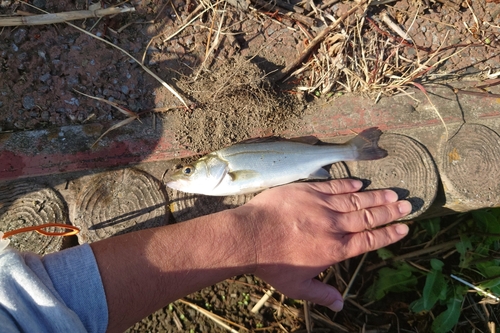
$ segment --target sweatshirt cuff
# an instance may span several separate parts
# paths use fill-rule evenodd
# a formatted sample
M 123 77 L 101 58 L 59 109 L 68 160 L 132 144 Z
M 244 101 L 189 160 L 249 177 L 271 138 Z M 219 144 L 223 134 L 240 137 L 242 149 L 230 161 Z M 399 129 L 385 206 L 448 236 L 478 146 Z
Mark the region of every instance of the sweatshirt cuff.
M 87 244 L 78 246 L 44 256 L 42 260 L 55 288 L 68 307 L 74 311 L 79 317 L 88 332 L 105 332 L 108 324 L 108 311 L 105 293 L 103 285 L 96 260 L 91 247 Z

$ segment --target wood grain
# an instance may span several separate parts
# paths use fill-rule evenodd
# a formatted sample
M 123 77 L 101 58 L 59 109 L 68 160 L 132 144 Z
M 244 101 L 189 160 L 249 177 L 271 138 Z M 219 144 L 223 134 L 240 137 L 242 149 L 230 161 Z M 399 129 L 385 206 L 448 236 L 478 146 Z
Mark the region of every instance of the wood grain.
M 65 203 L 61 196 L 54 190 L 44 185 L 32 182 L 20 181 L 0 185 L 0 230 L 5 231 L 9 231 L 24 227 L 40 225 L 47 223 L 68 223 L 68 211 Z M 21 251 L 30 251 L 41 255 L 49 253 L 56 252 L 61 249 L 63 242 L 63 237 L 51 237 L 42 235 L 34 231 L 15 235 L 8 238 L 11 240 L 10 245 Z M 54 228 L 46 228 L 45 230 L 50 232 L 61 231 Z
M 441 151 L 439 165 L 441 176 L 446 194 L 446 207 L 459 211 L 466 211 L 479 208 L 498 205 L 500 189 L 500 136 L 494 131 L 486 126 L 475 124 L 464 124 L 454 136 L 446 143 Z
M 330 174 L 333 179 L 337 179 L 350 178 L 350 173 L 348 168 L 344 162 L 339 162 L 331 165 L 329 171 Z
M 424 146 L 412 138 L 403 135 L 387 133 L 382 135 L 379 142 L 380 146 L 388 151 L 388 156 L 382 159 L 373 161 L 346 162 L 349 169 L 351 176 L 365 181 L 368 189 L 373 189 L 390 188 L 396 191 L 400 198 L 404 198 L 410 201 L 413 207 L 412 213 L 405 218 L 405 220 L 414 218 L 421 214 L 431 205 L 435 198 L 437 193 L 439 179 L 436 167 L 432 157 Z
M 148 173 L 132 168 L 106 172 L 91 177 L 87 184 L 77 196 L 75 211 L 75 225 L 81 227 L 81 231 L 78 236 L 80 243 L 92 242 L 119 234 L 130 232 L 136 230 L 160 226 L 168 223 L 167 194 L 162 184 Z

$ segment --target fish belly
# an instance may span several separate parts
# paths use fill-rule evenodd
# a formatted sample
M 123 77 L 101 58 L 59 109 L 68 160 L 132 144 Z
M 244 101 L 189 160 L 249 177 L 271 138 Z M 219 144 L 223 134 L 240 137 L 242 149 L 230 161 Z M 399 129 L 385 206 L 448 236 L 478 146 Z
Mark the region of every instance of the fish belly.
M 313 146 L 305 144 L 286 142 L 280 142 L 269 144 L 259 144 L 239 145 L 220 151 L 220 157 L 227 161 L 230 171 L 216 189 L 214 195 L 225 195 L 250 193 L 307 178 L 323 166 L 344 160 L 351 160 L 355 158 L 352 147 L 343 145 L 335 146 Z

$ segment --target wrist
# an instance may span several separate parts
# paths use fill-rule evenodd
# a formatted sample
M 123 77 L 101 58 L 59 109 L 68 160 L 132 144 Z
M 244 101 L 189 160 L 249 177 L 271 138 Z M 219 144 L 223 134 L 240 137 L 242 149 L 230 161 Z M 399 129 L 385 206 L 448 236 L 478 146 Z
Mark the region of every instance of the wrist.
M 240 207 L 224 211 L 228 216 L 227 220 L 230 224 L 230 230 L 234 233 L 232 238 L 235 243 L 235 255 L 239 257 L 245 268 L 245 274 L 254 274 L 258 265 L 258 256 L 257 249 L 259 248 L 260 240 L 258 237 L 258 218 L 255 213 L 255 208 L 245 205 Z

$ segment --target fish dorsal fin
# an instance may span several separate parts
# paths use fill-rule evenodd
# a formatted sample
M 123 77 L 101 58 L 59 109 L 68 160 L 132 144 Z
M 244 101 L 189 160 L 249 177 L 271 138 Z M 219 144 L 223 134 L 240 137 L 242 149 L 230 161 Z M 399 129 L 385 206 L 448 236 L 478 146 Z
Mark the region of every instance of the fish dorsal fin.
M 272 142 L 281 141 L 285 139 L 275 136 L 267 136 L 269 137 L 252 138 L 241 141 L 236 144 L 242 144 L 261 143 Z
M 321 141 L 317 138 L 313 136 L 303 136 L 301 137 L 291 138 L 287 140 L 300 143 L 304 143 L 307 144 L 314 145 L 320 142 Z
M 313 145 L 319 142 L 319 141 L 320 140 L 313 136 L 307 136 L 291 138 L 284 138 L 276 136 L 267 136 L 269 137 L 253 138 L 249 139 L 239 142 L 238 144 L 264 143 L 274 142 L 285 141 L 289 141 L 308 144 Z

